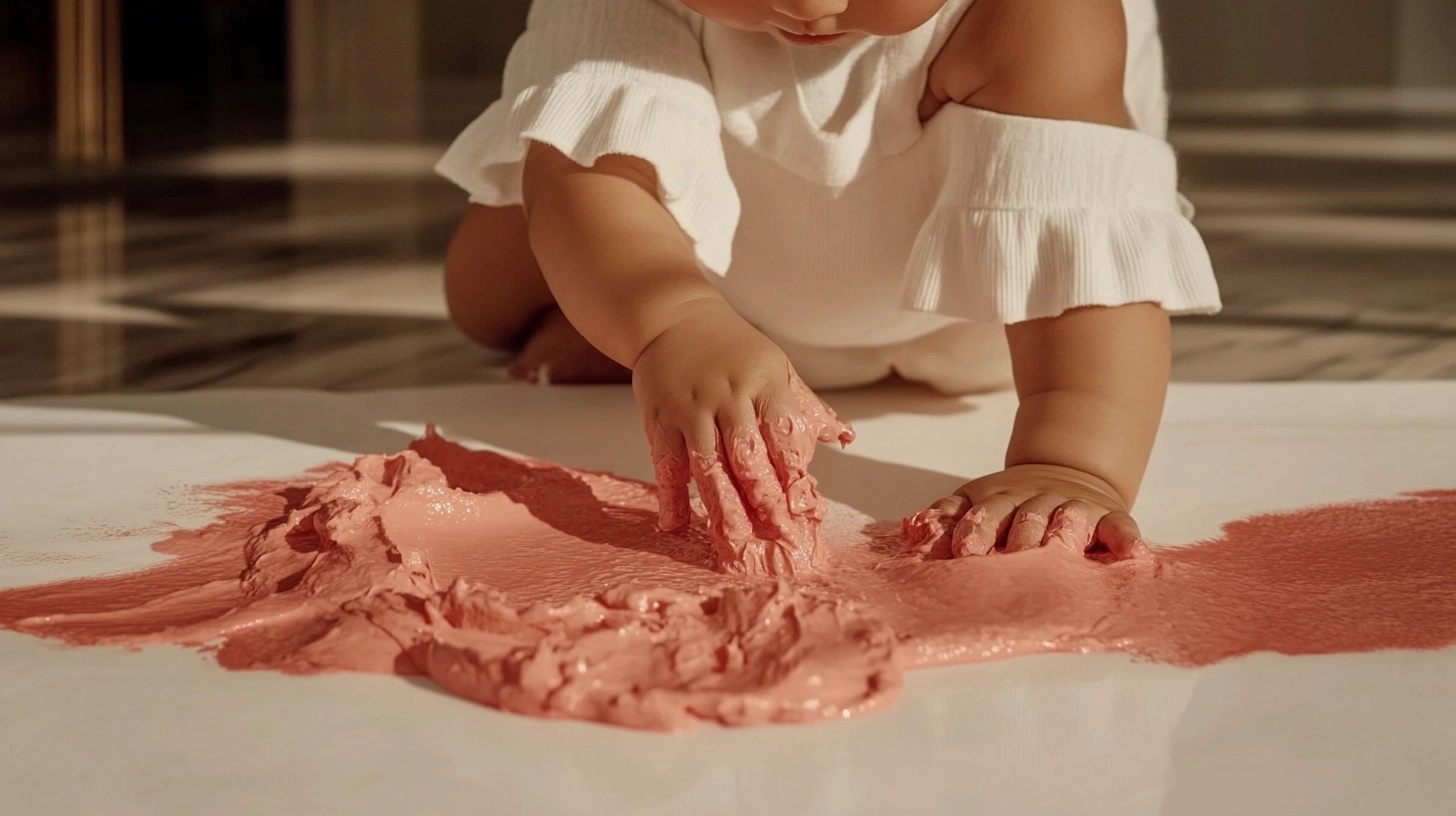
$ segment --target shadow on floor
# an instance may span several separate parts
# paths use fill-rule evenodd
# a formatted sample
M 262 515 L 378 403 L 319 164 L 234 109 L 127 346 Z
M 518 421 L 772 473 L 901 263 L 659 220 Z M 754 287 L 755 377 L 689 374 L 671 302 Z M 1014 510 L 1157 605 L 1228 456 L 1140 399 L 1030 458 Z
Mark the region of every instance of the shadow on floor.
M 105 395 L 77 398 L 36 398 L 19 401 L 25 406 L 117 411 L 175 417 L 213 430 L 262 435 L 337 451 L 341 459 L 353 454 L 394 452 L 406 447 L 426 424 L 436 424 L 444 435 L 582 469 L 606 471 L 645 480 L 652 476 L 631 391 L 618 387 L 582 388 L 534 388 L 505 385 L 489 385 L 353 394 L 297 390 L 218 390 L 169 394 Z M 907 465 L 875 461 L 822 445 L 812 468 L 827 496 L 876 518 L 898 518 L 950 493 L 965 481 L 962 477 Z M 841 400 L 850 419 L 896 413 L 914 413 L 922 405 L 942 412 L 971 411 L 975 408 L 942 397 L 908 394 L 897 388 L 857 393 Z

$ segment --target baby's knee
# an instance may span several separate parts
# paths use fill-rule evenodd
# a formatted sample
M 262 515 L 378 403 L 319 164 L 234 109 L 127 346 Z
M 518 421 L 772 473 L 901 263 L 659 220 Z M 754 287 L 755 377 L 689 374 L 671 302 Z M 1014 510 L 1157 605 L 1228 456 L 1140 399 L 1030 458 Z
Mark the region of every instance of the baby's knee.
M 467 216 L 456 230 L 447 247 L 444 260 L 444 294 L 447 313 L 450 320 L 462 333 L 487 346 L 498 346 L 501 338 L 495 337 L 488 324 L 488 313 L 480 301 L 488 295 L 481 279 L 488 273 L 483 264 L 484 259 L 478 245 L 482 239 L 470 226 L 470 220 Z
M 490 208 L 475 204 L 471 204 L 458 225 L 447 246 L 445 254 L 445 270 L 447 279 L 464 281 L 487 274 L 491 267 L 508 259 L 514 244 L 528 244 L 523 215 L 518 226 L 511 214 L 500 208 Z M 519 225 L 520 236 L 513 234 Z
M 518 344 L 531 322 L 552 300 L 530 250 L 524 216 L 517 211 L 471 205 L 447 247 L 444 260 L 444 292 L 448 316 L 460 331 L 477 342 L 490 348 L 509 349 Z

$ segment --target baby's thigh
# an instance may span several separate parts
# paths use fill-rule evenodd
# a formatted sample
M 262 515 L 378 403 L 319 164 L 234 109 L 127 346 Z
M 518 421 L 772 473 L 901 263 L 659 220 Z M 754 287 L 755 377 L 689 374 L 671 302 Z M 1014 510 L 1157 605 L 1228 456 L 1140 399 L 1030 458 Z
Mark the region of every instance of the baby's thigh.
M 956 396 L 991 392 L 1008 388 L 1012 383 L 1011 359 L 1003 325 L 960 321 L 910 341 L 881 347 L 812 347 L 772 337 L 789 358 L 803 381 L 817 392 L 861 387 L 879 382 L 895 374 L 908 381 L 923 384 L 943 393 Z
M 983 393 L 1005 389 L 1013 383 L 1011 360 L 1004 327 L 998 324 L 962 321 L 889 349 L 889 360 L 895 371 L 906 380 L 925 384 L 945 394 L 960 395 Z
M 829 391 L 856 388 L 873 384 L 885 379 L 892 373 L 889 349 L 870 347 L 816 347 L 803 345 L 769 335 L 789 359 L 799 377 L 814 391 Z

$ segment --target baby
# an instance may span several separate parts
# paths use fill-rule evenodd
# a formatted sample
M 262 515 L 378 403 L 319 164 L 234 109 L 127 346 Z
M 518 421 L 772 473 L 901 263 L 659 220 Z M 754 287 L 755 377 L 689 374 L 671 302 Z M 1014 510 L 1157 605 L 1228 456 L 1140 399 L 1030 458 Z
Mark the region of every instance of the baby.
M 1169 380 L 1169 314 L 1214 312 L 1220 303 L 1209 259 L 1177 189 L 1176 159 L 1166 141 L 1166 98 L 1154 0 L 537 0 L 506 67 L 503 96 L 462 133 L 437 167 L 472 199 L 446 258 L 446 291 L 452 317 L 467 335 L 488 346 L 518 351 L 513 375 L 562 382 L 632 381 L 656 460 L 665 528 L 686 524 L 688 482 L 696 481 L 728 568 L 779 573 L 801 567 L 823 509 L 806 471 L 814 441 L 849 440 L 848 432 L 810 391 L 866 385 L 893 374 L 954 395 L 1014 386 L 1020 402 L 1003 470 L 977 478 L 915 517 L 911 526 L 956 556 L 1055 544 L 1133 556 L 1143 547 L 1131 510 L 1153 446 Z

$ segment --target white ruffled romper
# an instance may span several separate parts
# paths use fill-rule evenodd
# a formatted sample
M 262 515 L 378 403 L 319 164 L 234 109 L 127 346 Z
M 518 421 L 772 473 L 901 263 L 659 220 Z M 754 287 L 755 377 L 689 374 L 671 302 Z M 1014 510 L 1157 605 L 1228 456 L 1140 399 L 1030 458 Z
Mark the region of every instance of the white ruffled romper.
M 934 19 L 904 36 L 867 38 L 846 46 L 792 47 L 767 34 L 737 31 L 706 20 L 673 0 L 536 0 L 506 66 L 503 95 L 462 133 L 437 165 L 437 171 L 466 190 L 472 202 L 489 206 L 520 205 L 523 160 L 530 140 L 548 144 L 584 166 L 609 153 L 635 156 L 655 165 L 664 204 L 696 247 L 697 258 L 735 310 L 783 346 L 808 384 L 825 389 L 874 382 L 893 372 L 953 394 L 1003 386 L 1010 378 L 1002 324 L 1052 316 L 1075 307 L 1155 301 L 1174 314 L 1215 312 L 1221 306 L 1209 258 L 1177 188 L 1176 157 L 1165 139 L 1167 111 L 1162 50 L 1153 0 L 1124 0 L 1130 41 L 1125 95 L 1133 129 L 1011 116 L 951 104 L 922 125 L 916 113 L 931 62 L 973 0 L 950 0 Z

